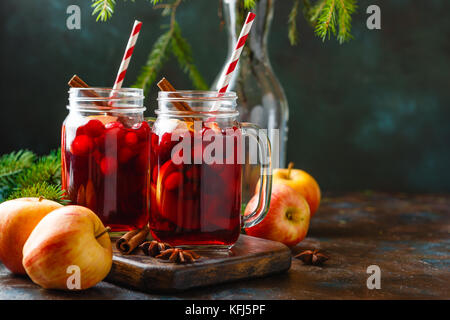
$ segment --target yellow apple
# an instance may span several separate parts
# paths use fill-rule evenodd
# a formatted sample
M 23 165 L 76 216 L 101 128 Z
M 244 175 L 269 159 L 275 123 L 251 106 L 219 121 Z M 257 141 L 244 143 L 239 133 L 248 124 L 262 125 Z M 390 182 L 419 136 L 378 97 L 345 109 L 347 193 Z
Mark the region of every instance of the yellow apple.
M 112 265 L 112 250 L 110 238 L 99 218 L 90 210 L 81 206 L 66 206 L 53 211 L 40 221 L 27 240 L 23 249 L 23 265 L 31 280 L 46 289 L 59 289 L 63 290 L 72 289 L 68 285 L 69 278 L 72 270 L 78 269 L 80 277 L 80 287 L 74 289 L 86 289 L 93 286 L 105 278 L 109 272 Z
M 16 274 L 26 274 L 25 270 L 22 264 L 22 250 L 25 243 L 32 231 L 42 218 L 55 209 L 62 207 L 59 203 L 41 198 L 20 198 L 7 201 L 0 204 L 0 259 L 7 268 L 12 272 Z
M 264 219 L 259 223 L 252 227 L 245 229 L 247 235 L 281 242 L 288 246 L 293 246 L 302 241 L 305 237 L 309 228 L 310 218 L 310 211 L 309 206 L 305 199 L 289 186 L 282 184 L 273 184 L 270 207 Z M 244 213 L 245 215 L 249 215 L 257 207 L 259 195 L 255 195 L 248 203 Z
M 305 198 L 308 203 L 310 207 L 311 217 L 313 217 L 319 206 L 321 198 L 321 191 L 317 182 L 311 175 L 304 171 L 299 169 L 293 169 L 293 165 L 292 161 L 287 169 L 280 168 L 273 170 L 273 184 L 284 184 L 289 186 L 295 190 L 299 195 Z M 259 181 L 256 187 L 257 192 L 259 192 Z

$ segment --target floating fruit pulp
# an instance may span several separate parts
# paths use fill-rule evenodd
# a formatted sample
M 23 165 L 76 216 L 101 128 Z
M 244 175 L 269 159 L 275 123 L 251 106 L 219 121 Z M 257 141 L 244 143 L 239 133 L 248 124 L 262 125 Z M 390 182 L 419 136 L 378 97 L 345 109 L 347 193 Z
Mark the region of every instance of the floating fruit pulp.
M 63 126 L 62 133 L 62 185 L 72 203 L 87 207 L 95 212 L 106 226 L 111 227 L 112 231 L 125 231 L 143 227 L 148 222 L 149 200 L 149 190 L 148 186 L 149 168 L 150 128 L 146 121 L 137 123 L 130 127 L 126 127 L 119 119 L 104 124 L 98 119 L 90 119 L 86 124 L 76 127 Z M 70 141 L 68 137 L 73 137 Z
M 215 122 L 213 126 L 207 127 L 204 123 L 200 134 L 203 138 L 212 132 L 215 136 L 212 140 L 208 139 L 196 140 L 192 129 L 187 129 L 180 135 L 181 139 L 173 138 L 172 133 L 166 130 L 173 130 L 173 126 L 165 126 L 160 123 L 156 122 L 153 128 L 150 150 L 151 154 L 150 213 L 150 228 L 152 235 L 156 240 L 166 242 L 174 246 L 180 245 L 189 246 L 208 246 L 212 245 L 229 246 L 235 243 L 240 233 L 241 221 L 240 217 L 241 199 L 241 165 L 237 160 L 240 149 L 240 130 L 235 128 L 220 129 Z M 237 138 L 232 139 L 233 158 L 230 164 L 226 163 L 226 159 L 231 157 L 226 152 L 225 139 L 220 139 L 223 143 L 223 158 L 215 157 L 218 161 L 206 162 L 204 152 L 208 145 L 220 138 L 224 138 L 231 130 Z M 179 165 L 172 156 L 172 149 L 184 139 L 190 139 L 190 160 Z M 201 164 L 194 163 L 194 157 L 204 154 Z

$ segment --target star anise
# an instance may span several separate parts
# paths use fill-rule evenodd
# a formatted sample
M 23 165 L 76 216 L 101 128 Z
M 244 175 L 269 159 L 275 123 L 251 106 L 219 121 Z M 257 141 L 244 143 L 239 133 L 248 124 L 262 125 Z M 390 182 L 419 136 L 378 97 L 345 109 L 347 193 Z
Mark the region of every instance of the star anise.
M 295 256 L 293 257 L 299 259 L 303 261 L 305 264 L 310 265 L 321 265 L 330 258 L 326 255 L 318 251 L 318 249 L 313 249 L 315 250 L 307 250 L 302 252 Z
M 144 254 L 150 256 L 155 257 L 161 253 L 161 251 L 167 250 L 172 248 L 172 246 L 167 243 L 160 242 L 153 240 L 152 241 L 148 241 L 143 243 L 139 246 L 141 250 L 142 250 Z
M 196 253 L 192 251 L 180 249 L 178 248 L 170 248 L 172 249 L 167 249 L 163 251 L 158 255 L 155 257 L 157 258 L 165 260 L 169 260 L 170 262 L 177 263 L 185 263 L 194 262 L 201 257 Z

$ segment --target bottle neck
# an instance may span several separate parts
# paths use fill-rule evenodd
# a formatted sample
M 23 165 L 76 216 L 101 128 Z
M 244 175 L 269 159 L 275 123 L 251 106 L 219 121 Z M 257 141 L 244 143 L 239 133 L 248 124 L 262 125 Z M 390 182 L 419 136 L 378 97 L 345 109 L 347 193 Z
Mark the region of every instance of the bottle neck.
M 267 39 L 272 20 L 275 0 L 259 0 L 252 11 L 256 14 L 256 18 L 254 22 L 244 49 L 247 53 L 243 52 L 245 58 L 247 55 L 262 61 L 268 59 L 267 48 Z M 224 18 L 227 25 L 229 56 L 232 54 L 244 22 L 247 11 L 243 6 L 243 1 L 237 0 L 223 0 L 223 6 Z

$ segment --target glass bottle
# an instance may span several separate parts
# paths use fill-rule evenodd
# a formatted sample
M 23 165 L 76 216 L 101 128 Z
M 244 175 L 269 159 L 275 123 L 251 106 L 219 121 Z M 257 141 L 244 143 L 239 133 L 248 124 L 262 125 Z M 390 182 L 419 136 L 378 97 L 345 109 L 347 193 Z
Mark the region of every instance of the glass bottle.
M 286 149 L 288 129 L 288 121 L 289 113 L 287 100 L 283 89 L 273 71 L 268 57 L 267 42 L 274 9 L 275 0 L 258 0 L 253 11 L 256 15 L 253 26 L 243 50 L 238 64 L 231 79 L 228 90 L 237 92 L 239 103 L 238 109 L 241 121 L 248 121 L 268 130 L 268 134 L 272 145 L 272 159 L 273 167 L 284 167 L 286 160 Z M 223 0 L 223 12 L 228 34 L 228 56 L 223 68 L 212 85 L 213 90 L 218 90 L 218 82 L 221 76 L 225 72 L 234 49 L 247 12 L 243 7 L 243 0 Z M 259 170 L 254 166 L 246 165 L 244 169 L 244 198 L 249 198 L 254 192 Z

